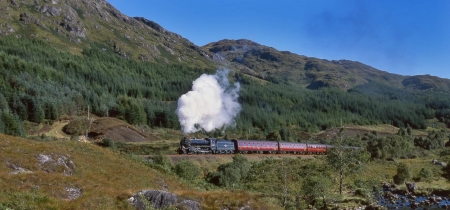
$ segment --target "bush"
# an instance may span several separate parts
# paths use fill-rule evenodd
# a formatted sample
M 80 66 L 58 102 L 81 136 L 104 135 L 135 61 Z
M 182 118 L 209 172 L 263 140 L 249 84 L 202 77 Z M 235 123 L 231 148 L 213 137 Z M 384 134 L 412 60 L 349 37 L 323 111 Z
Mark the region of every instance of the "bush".
M 400 163 L 397 167 L 397 173 L 393 178 L 394 183 L 397 184 L 402 184 L 404 183 L 406 179 L 411 178 L 412 176 L 411 168 L 407 165 L 404 163 Z
M 114 140 L 113 140 L 109 138 L 105 138 L 103 139 L 102 140 L 102 145 L 109 148 L 115 148 L 115 144 Z
M 157 169 L 160 169 L 166 172 L 171 172 L 173 166 L 171 161 L 167 156 L 160 154 L 159 154 L 151 157 L 150 160 L 152 160 L 154 165 L 155 165 Z
M 448 180 L 450 180 L 450 164 L 442 168 L 442 176 Z
M 233 162 L 220 165 L 215 173 L 209 173 L 207 179 L 209 182 L 219 186 L 230 187 L 235 187 L 241 184 L 241 179 L 246 177 L 248 173 L 250 168 L 250 164 L 247 158 L 242 155 L 238 154 L 233 157 Z
M 417 176 L 416 180 L 420 181 L 431 182 L 431 181 L 434 176 L 434 174 L 432 170 L 428 168 L 422 168 Z
M 197 179 L 200 175 L 200 170 L 198 167 L 198 166 L 191 162 L 186 160 L 179 162 L 175 167 L 175 173 L 181 178 L 187 180 L 193 180 Z

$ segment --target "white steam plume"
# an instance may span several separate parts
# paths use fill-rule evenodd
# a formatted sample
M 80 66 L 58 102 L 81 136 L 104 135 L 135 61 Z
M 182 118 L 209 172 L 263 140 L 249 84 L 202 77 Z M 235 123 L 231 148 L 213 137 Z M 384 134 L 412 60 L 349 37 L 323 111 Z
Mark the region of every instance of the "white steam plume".
M 232 87 L 227 78 L 229 70 L 218 70 L 215 75 L 210 75 L 204 74 L 194 81 L 193 84 L 192 90 L 180 97 L 178 101 L 178 107 L 176 111 L 183 131 L 185 133 L 191 133 L 203 129 L 208 132 L 218 129 L 224 128 L 228 126 L 235 126 L 235 122 L 234 119 L 241 110 L 241 106 L 237 100 L 239 96 L 238 93 L 240 88 L 240 84 L 236 82 Z

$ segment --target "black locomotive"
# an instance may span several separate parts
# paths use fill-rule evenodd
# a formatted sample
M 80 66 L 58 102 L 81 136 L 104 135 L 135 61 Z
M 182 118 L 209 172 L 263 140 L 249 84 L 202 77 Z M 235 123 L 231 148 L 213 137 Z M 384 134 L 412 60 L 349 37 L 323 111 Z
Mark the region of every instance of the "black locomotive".
M 179 155 L 180 154 L 232 154 L 236 152 L 235 143 L 232 141 L 226 140 L 222 140 L 214 138 L 196 139 L 197 138 L 192 139 L 189 139 L 185 137 L 180 141 L 180 146 L 178 150 Z

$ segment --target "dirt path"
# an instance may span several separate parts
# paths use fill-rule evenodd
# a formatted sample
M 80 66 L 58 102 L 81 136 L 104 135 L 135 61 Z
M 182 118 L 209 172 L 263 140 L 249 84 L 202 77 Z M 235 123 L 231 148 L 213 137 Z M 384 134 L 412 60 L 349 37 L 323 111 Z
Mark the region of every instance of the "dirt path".
M 53 136 L 57 138 L 61 138 L 70 139 L 70 136 L 66 134 L 62 131 L 63 127 L 67 125 L 70 122 L 68 121 L 58 121 L 53 124 L 51 130 L 46 134 L 49 136 Z

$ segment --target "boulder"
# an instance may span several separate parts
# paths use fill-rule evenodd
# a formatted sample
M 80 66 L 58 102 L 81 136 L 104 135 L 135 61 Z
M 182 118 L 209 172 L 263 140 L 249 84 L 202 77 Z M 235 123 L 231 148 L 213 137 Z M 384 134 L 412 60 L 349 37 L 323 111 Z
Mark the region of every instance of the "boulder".
M 175 194 L 169 192 L 157 190 L 144 190 L 139 192 L 128 200 L 136 209 L 140 210 L 144 210 L 149 208 L 150 206 L 156 209 L 163 209 L 175 204 L 178 202 L 178 196 Z
M 190 200 L 183 200 L 183 201 L 179 203 L 178 208 L 178 209 L 189 210 L 200 210 L 200 204 L 198 202 Z
M 177 195 L 166 191 L 158 190 L 142 190 L 127 200 L 138 210 L 153 209 L 165 209 L 171 206 L 176 206 L 176 209 L 191 210 L 200 210 L 200 205 L 197 201 L 189 200 L 183 200 L 179 202 Z
M 66 187 L 65 189 L 67 193 L 67 199 L 70 200 L 75 200 L 80 197 L 82 193 L 82 189 L 74 187 Z
M 432 162 L 432 164 L 436 165 L 440 165 L 445 167 L 446 165 L 447 167 L 447 163 L 440 161 L 439 161 L 435 159 L 433 159 Z
M 387 182 L 385 182 L 384 184 L 383 182 L 383 186 L 382 184 L 383 189 L 387 190 L 387 189 L 391 188 L 391 184 Z
M 413 182 L 405 182 L 405 186 L 406 184 L 407 189 L 409 192 L 413 192 L 418 189 L 417 184 Z

